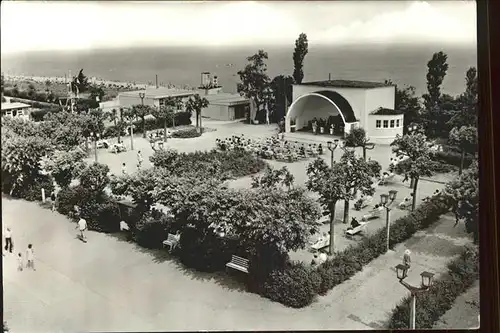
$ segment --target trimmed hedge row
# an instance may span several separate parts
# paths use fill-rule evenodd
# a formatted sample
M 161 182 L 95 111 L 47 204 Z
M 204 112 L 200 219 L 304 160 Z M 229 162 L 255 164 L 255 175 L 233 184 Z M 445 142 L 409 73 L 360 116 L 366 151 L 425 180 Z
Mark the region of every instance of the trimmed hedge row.
M 191 138 L 200 137 L 201 135 L 201 133 L 195 128 L 189 128 L 185 129 L 182 129 L 175 132 L 172 135 L 173 138 Z
M 435 281 L 433 285 L 427 292 L 418 295 L 418 305 L 416 309 L 416 320 L 415 327 L 421 329 L 431 329 L 441 316 L 445 314 L 452 306 L 457 297 L 467 291 L 479 277 L 479 252 L 477 247 L 466 247 L 459 257 L 448 263 L 448 272 L 439 279 Z M 403 329 L 408 328 L 410 313 L 410 297 L 405 297 L 395 308 L 392 312 L 389 322 L 389 329 Z
M 309 305 L 314 299 L 314 295 L 310 295 L 311 286 L 315 286 L 319 276 L 319 286 L 315 289 L 319 295 L 323 295 L 336 286 L 347 280 L 363 269 L 362 267 L 386 252 L 386 228 L 384 227 L 371 236 L 365 238 L 359 243 L 346 249 L 320 265 L 314 273 L 304 274 L 302 268 L 294 268 L 294 270 L 282 270 L 271 274 L 267 283 L 270 287 L 264 289 L 262 295 L 285 305 L 293 307 L 303 307 Z M 412 213 L 395 221 L 391 227 L 390 240 L 391 247 L 412 237 L 415 232 L 428 227 L 439 219 L 441 215 L 449 211 L 449 206 L 445 201 L 433 200 L 421 205 Z M 296 277 L 291 275 L 296 273 Z
M 460 167 L 461 159 L 461 154 L 450 150 L 451 151 L 439 151 L 434 154 L 434 160 L 438 161 L 439 162 L 458 167 Z M 464 168 L 468 168 L 471 164 L 474 159 L 474 158 L 469 155 L 466 155 L 464 159 Z

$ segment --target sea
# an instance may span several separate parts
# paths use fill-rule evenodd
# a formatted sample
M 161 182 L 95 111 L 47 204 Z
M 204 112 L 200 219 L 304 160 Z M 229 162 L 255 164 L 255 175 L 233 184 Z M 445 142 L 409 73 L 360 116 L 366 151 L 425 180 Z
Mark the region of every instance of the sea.
M 247 64 L 246 58 L 261 49 L 268 53 L 267 67 L 268 75 L 272 78 L 278 74 L 293 74 L 293 62 L 292 57 L 294 45 L 286 46 L 266 46 L 222 47 L 150 47 L 57 52 L 30 52 L 19 54 L 1 55 L 1 69 L 3 73 L 15 75 L 62 77 L 71 69 L 73 74 L 82 68 L 88 77 L 124 82 L 153 83 L 157 74 L 159 83 L 194 87 L 199 86 L 202 72 L 209 72 L 217 77 L 225 92 L 235 92 L 239 77 L 236 73 Z M 410 85 L 415 87 L 418 96 L 426 91 L 427 63 L 435 52 L 444 51 L 448 56 L 449 68 L 442 87 L 442 92 L 454 96 L 463 92 L 465 88 L 465 74 L 468 68 L 477 65 L 477 45 L 457 45 L 411 44 L 403 44 L 337 45 L 318 46 L 310 45 L 308 53 L 304 61 L 304 82 L 332 79 L 375 81 L 383 81 L 388 78 L 400 86 Z

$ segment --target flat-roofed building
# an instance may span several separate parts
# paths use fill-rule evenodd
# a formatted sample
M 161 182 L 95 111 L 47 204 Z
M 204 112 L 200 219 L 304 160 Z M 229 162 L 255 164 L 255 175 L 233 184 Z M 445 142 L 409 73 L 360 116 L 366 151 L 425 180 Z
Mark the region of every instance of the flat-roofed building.
M 1 103 L 2 118 L 4 116 L 14 118 L 20 118 L 28 120 L 32 119 L 31 118 L 31 112 L 38 109 L 33 108 L 31 105 L 26 104 L 18 102 L 14 102 L 12 103 L 9 102 L 5 103 Z

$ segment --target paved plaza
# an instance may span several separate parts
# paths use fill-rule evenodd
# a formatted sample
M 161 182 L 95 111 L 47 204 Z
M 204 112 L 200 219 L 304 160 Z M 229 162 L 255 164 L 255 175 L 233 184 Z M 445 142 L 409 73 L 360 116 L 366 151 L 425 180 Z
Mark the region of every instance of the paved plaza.
M 454 227 L 454 217 L 447 215 L 429 229 L 418 233 L 404 244 L 397 245 L 394 250 L 372 261 L 353 277 L 317 299 L 312 305 L 302 309 L 292 309 L 244 290 L 244 284 L 231 274 L 222 272 L 214 274 L 201 273 L 184 267 L 162 250 L 147 250 L 124 240 L 121 234 L 110 235 L 89 231 L 87 244 L 76 239 L 76 226 L 64 216 L 46 209 L 35 203 L 2 197 L 2 225 L 12 227 L 15 252 L 24 252 L 30 242 L 35 247 L 36 271 L 18 271 L 16 257 L 6 253 L 3 263 L 4 285 L 4 318 L 13 332 L 123 331 L 176 330 L 347 330 L 383 328 L 391 310 L 407 293 L 406 289 L 398 284 L 393 267 L 400 263 L 404 249 L 409 248 L 412 252 L 412 269 L 409 274 L 408 282 L 417 284 L 420 271 L 427 270 L 438 274 L 446 270 L 446 263 L 471 241 L 461 226 Z M 213 149 L 216 139 L 238 134 L 255 137 L 265 137 L 276 133 L 276 126 L 251 126 L 239 123 L 204 122 L 204 126 L 217 129 L 195 139 L 169 139 L 167 146 L 186 152 Z M 137 137 L 134 142 L 135 150 L 116 155 L 99 150 L 99 162 L 110 165 L 111 173 L 120 174 L 123 161 L 131 167 L 136 164 L 136 152 L 140 149 L 144 157 L 144 168 L 152 167 L 148 159 L 153 153 L 147 140 Z M 305 167 L 311 160 L 289 164 L 269 161 L 275 167 L 287 166 L 294 175 L 297 184 L 303 185 L 306 179 Z M 378 146 L 367 155 L 380 162 L 385 170 L 389 162 L 390 146 Z M 411 191 L 408 186 L 397 179 L 392 186 L 378 188 L 373 200 L 391 188 L 398 190 L 399 201 Z M 444 185 L 423 180 L 419 186 L 418 200 L 422 199 Z M 357 240 L 347 240 L 342 234 L 346 226 L 339 222 L 337 229 L 336 248 L 340 251 Z M 372 233 L 385 225 L 385 213 L 382 218 L 374 220 L 368 224 L 367 233 Z M 230 182 L 232 187 L 249 187 L 250 176 Z M 306 250 L 291 254 L 293 259 L 307 261 L 310 254 Z M 397 208 L 392 211 L 391 221 L 408 213 Z M 337 218 L 342 218 L 343 202 L 337 207 Z M 367 209 L 357 212 L 351 209 L 350 215 L 360 217 Z

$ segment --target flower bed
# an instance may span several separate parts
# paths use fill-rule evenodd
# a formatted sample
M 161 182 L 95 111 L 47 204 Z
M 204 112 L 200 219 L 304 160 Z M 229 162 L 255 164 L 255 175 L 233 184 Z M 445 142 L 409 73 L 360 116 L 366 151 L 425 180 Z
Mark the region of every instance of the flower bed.
M 479 277 L 479 253 L 477 247 L 466 247 L 458 258 L 448 263 L 448 272 L 434 283 L 428 291 L 418 296 L 418 305 L 416 311 L 416 320 L 415 327 L 421 329 L 431 329 L 434 325 L 445 312 L 451 308 L 457 297 L 467 291 Z M 389 329 L 407 329 L 410 316 L 410 297 L 405 297 L 395 308 L 392 312 L 389 322 Z
M 172 137 L 175 138 L 191 138 L 200 137 L 201 135 L 201 133 L 195 128 L 186 128 L 188 129 L 183 129 L 173 132 Z

